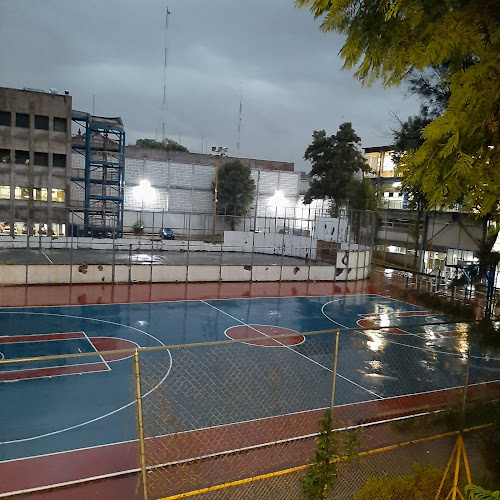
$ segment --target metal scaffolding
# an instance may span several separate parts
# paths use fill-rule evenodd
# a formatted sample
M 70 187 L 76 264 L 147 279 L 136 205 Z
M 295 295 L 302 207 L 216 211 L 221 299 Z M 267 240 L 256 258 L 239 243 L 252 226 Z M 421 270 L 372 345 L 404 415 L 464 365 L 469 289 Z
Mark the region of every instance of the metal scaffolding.
M 72 220 L 73 226 L 81 227 L 83 221 L 83 235 L 122 237 L 123 232 L 125 150 L 125 132 L 121 118 L 112 118 L 93 116 L 87 113 L 77 111 L 73 111 L 72 120 L 79 128 L 78 133 L 72 136 L 72 149 L 85 157 L 83 169 L 73 169 L 72 181 L 82 188 L 84 192 L 84 200 L 73 200 L 76 217 Z

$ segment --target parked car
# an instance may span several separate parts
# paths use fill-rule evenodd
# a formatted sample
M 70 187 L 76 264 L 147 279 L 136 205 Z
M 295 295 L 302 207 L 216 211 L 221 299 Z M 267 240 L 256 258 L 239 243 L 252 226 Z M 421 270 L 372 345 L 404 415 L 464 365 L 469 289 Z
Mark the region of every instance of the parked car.
M 166 239 L 173 240 L 175 239 L 175 235 L 173 230 L 170 228 L 161 228 L 159 232 L 159 234 L 162 239 Z

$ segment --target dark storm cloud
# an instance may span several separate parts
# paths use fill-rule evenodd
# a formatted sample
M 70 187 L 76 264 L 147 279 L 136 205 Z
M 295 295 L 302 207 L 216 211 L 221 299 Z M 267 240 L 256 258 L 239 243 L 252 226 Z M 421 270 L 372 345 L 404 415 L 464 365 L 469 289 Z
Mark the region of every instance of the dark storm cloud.
M 295 161 L 298 168 L 308 168 L 301 159 L 314 130 L 324 129 L 333 134 L 343 121 L 351 121 L 365 147 L 390 143 L 391 111 L 404 118 L 419 108 L 414 100 L 405 100 L 401 89 L 384 90 L 377 86 L 365 88 L 347 72 L 340 71 L 341 61 L 337 55 L 342 43 L 337 35 L 320 33 L 315 20 L 307 10 L 294 8 L 293 0 L 169 0 L 167 87 L 167 113 L 163 114 L 163 67 L 166 3 L 155 0 L 44 0 L 1 0 L 0 5 L 0 86 L 68 89 L 73 96 L 74 108 L 92 112 L 92 96 L 95 95 L 96 114 L 123 116 L 129 142 L 135 142 L 136 138 L 161 136 L 162 122 L 166 124 L 167 135 L 182 142 L 193 152 L 214 144 L 228 146 L 231 154 L 236 154 L 239 103 L 241 87 L 243 91 L 243 106 L 240 154 L 244 156 Z

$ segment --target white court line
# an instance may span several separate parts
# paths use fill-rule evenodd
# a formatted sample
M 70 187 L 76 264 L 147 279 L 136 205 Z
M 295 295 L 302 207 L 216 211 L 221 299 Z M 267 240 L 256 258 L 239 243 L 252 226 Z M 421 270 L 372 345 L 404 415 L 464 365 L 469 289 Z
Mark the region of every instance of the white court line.
M 224 311 L 208 303 L 201 299 L 201 302 L 224 314 L 228 316 L 234 320 L 264 336 L 269 337 L 269 336 L 255 328 L 249 325 L 235 317 Z M 332 373 L 334 371 L 311 358 L 280 342 L 276 339 L 272 339 L 279 343 L 284 347 L 292 352 L 301 356 L 320 367 Z M 384 399 L 374 392 L 341 375 L 342 374 L 337 373 L 336 375 L 343 379 L 373 395 L 380 399 Z
M 289 443 L 314 438 L 318 436 L 319 432 L 306 434 L 289 438 L 266 442 L 239 448 L 232 449 L 180 460 L 148 466 L 145 468 L 149 471 L 168 466 L 188 464 L 196 461 L 225 456 Z M 74 485 L 112 478 L 139 472 L 141 468 L 136 468 L 127 470 L 114 472 L 55 484 L 0 494 L 0 498 L 15 495 L 32 493 L 67 486 Z M 340 432 L 352 429 L 367 427 L 371 427 L 428 415 L 432 412 L 423 412 L 417 414 L 409 415 L 360 424 L 342 427 L 333 429 L 334 432 Z
M 36 436 L 29 437 L 0 442 L 0 445 L 29 441 L 54 435 L 70 430 L 81 427 L 100 420 L 119 412 L 137 403 L 135 400 L 105 414 L 99 416 L 84 422 Z M 64 314 L 54 313 L 19 311 L 0 311 L 0 314 L 24 314 L 49 316 L 73 318 L 110 324 L 134 330 L 150 337 L 158 342 L 162 346 L 166 345 L 156 337 L 149 333 L 132 326 L 101 319 Z M 168 348 L 167 350 L 170 360 L 170 366 L 162 379 L 149 391 L 141 396 L 143 400 L 146 397 L 159 387 L 169 375 L 173 364 L 171 352 Z
M 41 253 L 45 256 L 50 263 L 53 264 L 53 262 L 42 249 L 40 249 Z
M 95 346 L 87 335 L 85 331 L 83 331 L 84 336 L 87 341 L 92 347 L 97 354 L 99 352 Z M 107 367 L 108 371 L 111 371 L 111 369 L 109 365 L 106 361 L 102 356 L 103 355 L 99 355 L 102 361 L 105 365 Z
M 462 353 L 457 353 L 440 350 L 427 347 L 420 347 L 402 343 L 385 338 L 385 342 L 428 352 L 435 354 L 444 354 L 462 358 L 464 357 Z M 418 334 L 407 331 L 402 327 L 403 325 L 392 325 L 385 327 L 378 327 L 377 329 L 373 329 L 385 335 L 402 335 L 398 333 L 393 333 L 385 330 L 392 327 L 397 328 L 403 332 L 408 336 L 413 336 L 423 341 L 430 340 L 421 336 L 424 334 Z M 500 358 L 472 355 L 470 359 L 474 359 L 486 361 L 500 361 Z M 358 326 L 360 326 L 360 330 L 355 331 L 367 336 L 366 330 L 370 330 L 359 325 L 359 321 L 367 318 L 363 318 L 357 321 Z M 443 336 L 438 339 L 440 340 L 447 339 L 456 340 L 456 337 L 452 336 Z M 436 326 L 443 324 L 451 324 L 464 323 L 462 322 L 452 322 L 450 323 L 444 322 L 442 323 L 438 323 Z M 323 314 L 331 321 L 335 322 L 325 313 Z M 448 333 L 454 330 L 446 330 L 445 333 Z M 404 325 L 408 327 L 414 325 L 408 324 L 410 325 Z M 398 301 L 396 298 L 392 300 Z M 326 304 L 333 302 L 331 301 Z M 336 323 L 340 325 L 337 321 Z

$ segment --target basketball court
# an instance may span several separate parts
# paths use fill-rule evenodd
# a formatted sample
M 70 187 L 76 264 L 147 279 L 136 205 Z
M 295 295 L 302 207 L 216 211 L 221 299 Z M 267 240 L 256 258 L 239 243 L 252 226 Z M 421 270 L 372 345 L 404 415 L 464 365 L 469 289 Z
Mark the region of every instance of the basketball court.
M 0 309 L 0 384 L 2 407 L 0 424 L 0 496 L 86 481 L 90 478 L 127 477 L 138 470 L 136 409 L 134 395 L 133 349 L 150 348 L 141 360 L 141 370 L 160 361 L 161 370 L 152 374 L 142 396 L 145 401 L 177 378 L 176 405 L 185 417 L 175 428 L 158 431 L 157 437 L 164 439 L 172 432 L 213 432 L 213 420 L 218 426 L 255 425 L 264 418 L 300 418 L 303 414 L 315 415 L 328 406 L 331 390 L 336 329 L 340 329 L 335 404 L 340 414 L 347 408 L 361 419 L 373 420 L 385 418 L 384 405 L 388 406 L 392 417 L 417 413 L 444 399 L 459 398 L 459 387 L 463 386 L 468 347 L 463 326 L 447 323 L 445 317 L 379 293 L 342 293 L 322 296 L 295 296 L 184 300 L 103 304 L 11 307 Z M 281 359 L 290 380 L 300 381 L 303 397 L 297 402 L 295 384 L 280 383 L 279 414 L 266 414 L 252 410 L 259 402 L 248 395 L 248 404 L 237 413 L 227 414 L 223 404 L 205 415 L 203 404 L 196 405 L 186 396 L 189 392 L 181 345 L 203 344 L 203 359 L 217 358 L 220 344 L 210 345 L 229 340 L 236 341 L 224 356 L 232 356 L 250 379 L 257 379 L 264 368 Z M 470 393 L 500 392 L 500 360 L 473 344 L 469 377 Z M 233 376 L 229 373 L 214 373 L 220 369 L 215 361 L 201 364 L 192 377 L 213 380 Z M 211 388 L 224 401 L 225 384 Z M 30 363 L 12 360 L 20 358 L 38 358 Z M 308 335 L 303 334 L 326 330 L 330 333 Z

